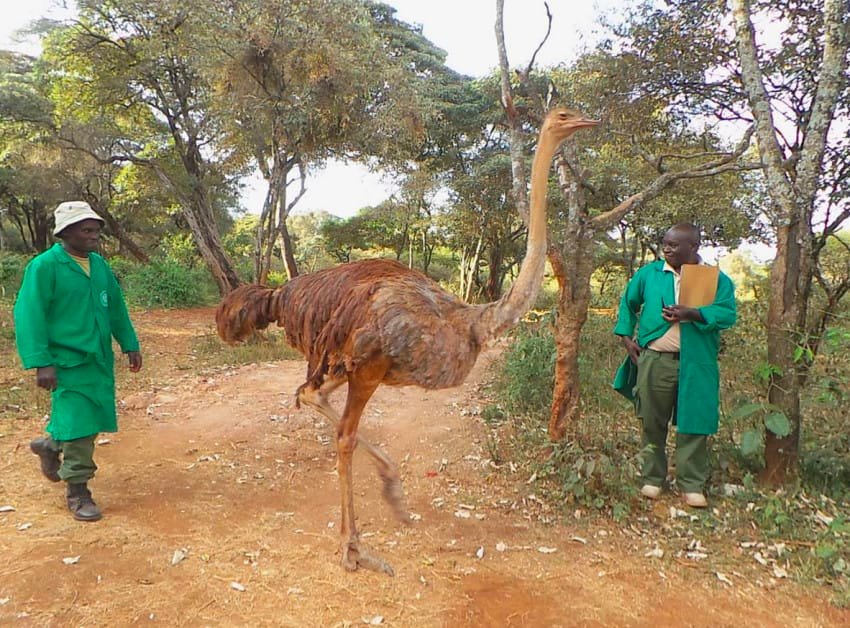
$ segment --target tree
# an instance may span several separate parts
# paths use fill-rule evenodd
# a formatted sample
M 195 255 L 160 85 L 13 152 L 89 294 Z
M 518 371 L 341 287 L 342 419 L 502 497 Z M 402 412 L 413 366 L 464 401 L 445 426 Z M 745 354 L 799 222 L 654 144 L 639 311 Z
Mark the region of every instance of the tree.
M 301 0 L 295 3 L 281 0 L 245 0 L 210 3 L 222 16 L 215 21 L 229 25 L 220 40 L 226 70 L 217 82 L 232 143 L 252 156 L 269 187 L 261 212 L 257 235 L 256 270 L 261 282 L 275 241 L 280 241 L 284 263 L 290 278 L 299 272 L 287 225 L 288 216 L 306 190 L 310 168 L 331 158 L 368 160 L 375 157 L 376 164 L 400 164 L 417 156 L 424 141 L 425 125 L 430 116 L 426 100 L 430 83 L 441 82 L 448 74 L 444 66 L 445 54 L 423 37 L 420 30 L 395 18 L 395 9 L 381 3 L 358 0 Z
M 555 73 L 555 84 L 533 73 L 534 56 L 526 69 L 512 74 L 507 58 L 502 24 L 503 0 L 497 0 L 496 34 L 502 80 L 502 97 L 511 138 L 511 155 L 514 177 L 514 196 L 520 208 L 527 208 L 523 151 L 525 115 L 539 120 L 554 89 L 570 104 L 584 110 L 605 111 L 612 137 L 603 138 L 597 132 L 566 142 L 556 164 L 562 199 L 557 208 L 556 229 L 550 229 L 549 260 L 558 284 L 558 300 L 554 334 L 556 343 L 555 386 L 549 424 L 549 437 L 556 442 L 572 430 L 580 415 L 580 389 L 578 362 L 581 332 L 587 317 L 591 296 L 591 278 L 596 265 L 595 256 L 598 240 L 617 227 L 631 211 L 644 211 L 678 181 L 693 180 L 734 172 L 743 167 L 739 161 L 749 145 L 749 133 L 733 148 L 722 148 L 715 137 L 698 135 L 663 112 L 670 103 L 649 92 L 623 103 L 622 93 L 636 93 L 630 81 L 636 78 L 629 57 L 600 53 L 588 55 L 570 70 Z M 591 170 L 581 164 L 579 143 L 594 143 L 600 171 L 598 179 L 591 179 Z M 631 144 L 637 160 L 622 152 L 622 137 L 633 138 Z M 609 79 L 614 74 L 620 82 Z M 692 217 L 686 212 L 681 218 Z
M 117 139 L 111 132 L 115 127 L 109 121 L 80 114 L 80 108 L 66 106 L 60 90 L 56 89 L 56 73 L 52 72 L 50 62 L 12 55 L 10 64 L 0 63 L 3 88 L 0 103 L 6 122 L 2 124 L 2 135 L 7 144 L 6 161 L 15 171 L 6 190 L 29 188 L 27 195 L 45 200 L 31 208 L 45 215 L 28 215 L 28 226 L 37 228 L 31 240 L 39 251 L 48 245 L 49 209 L 65 199 L 81 199 L 87 201 L 106 222 L 106 232 L 117 241 L 118 247 L 141 261 L 147 261 L 147 253 L 131 233 L 121 215 L 116 216 L 117 179 L 122 175 L 123 165 L 109 159 Z M 14 221 L 28 211 L 16 196 L 9 199 L 10 215 Z
M 192 233 L 197 246 L 222 294 L 238 285 L 240 280 L 221 243 L 217 220 L 223 209 L 219 204 L 222 199 L 229 200 L 228 188 L 239 164 L 228 162 L 229 155 L 220 144 L 221 132 L 219 123 L 210 113 L 211 88 L 203 73 L 203 63 L 216 29 L 212 24 L 203 21 L 200 7 L 174 2 L 157 2 L 156 12 L 150 12 L 149 3 L 133 0 L 86 0 L 79 3 L 80 20 L 61 34 L 54 53 L 56 66 L 79 101 L 75 104 L 97 111 L 106 118 L 133 125 L 133 133 L 117 146 L 121 150 L 108 157 L 108 161 L 125 161 L 149 167 L 179 201 L 183 216 Z
M 829 238 L 850 216 L 847 204 L 850 166 L 847 135 L 835 127 L 834 120 L 850 116 L 847 73 L 849 6 L 847 0 L 782 0 L 776 3 L 760 0 L 731 0 L 728 11 L 725 3 L 699 3 L 677 0 L 668 2 L 663 9 L 645 9 L 634 15 L 628 30 L 630 50 L 639 61 L 646 89 L 674 96 L 671 108 L 677 115 L 703 116 L 725 126 L 729 133 L 740 133 L 741 124 L 754 126 L 763 178 L 764 220 L 773 233 L 777 253 L 771 265 L 767 329 L 767 358 L 773 372 L 766 395 L 775 412 L 787 418 L 787 429 L 766 432 L 764 481 L 779 484 L 797 473 L 802 416 L 801 397 L 817 346 L 817 324 L 808 308 L 813 280 L 819 271 L 819 256 Z
M 501 139 L 494 134 L 477 147 L 474 158 L 466 160 L 463 169 L 457 169 L 452 177 L 452 185 L 455 193 L 454 210 L 450 219 L 451 233 L 461 252 L 461 267 L 464 271 L 461 289 L 467 299 L 473 296 L 473 288 L 483 301 L 494 301 L 500 298 L 504 281 L 510 269 L 520 261 L 524 250 L 522 240 L 525 235 L 525 228 L 516 211 L 512 194 L 511 163 Z M 486 276 L 482 278 L 482 270 L 486 270 Z
M 826 170 L 846 174 L 850 169 L 846 136 L 829 136 L 836 114 L 847 115 L 849 102 L 847 69 L 850 46 L 850 1 L 830 0 L 803 3 L 790 0 L 766 5 L 748 0 L 731 0 L 736 45 L 740 63 L 740 77 L 755 124 L 757 140 L 769 192 L 777 238 L 777 253 L 771 268 L 767 335 L 769 363 L 774 366 L 768 391 L 768 402 L 779 408 L 789 420 L 791 430 L 785 435 L 766 430 L 764 480 L 779 484 L 797 472 L 802 414 L 800 398 L 820 335 L 825 326 L 825 318 L 812 330 L 808 308 L 813 277 L 825 278 L 818 268 L 818 258 L 828 239 L 850 215 L 845 193 L 836 198 L 840 185 L 846 193 L 846 182 L 829 181 Z M 753 16 L 763 17 L 781 8 L 787 19 L 780 51 L 770 54 L 757 40 Z M 826 216 L 818 229 L 816 211 L 825 206 Z M 835 151 L 843 144 L 844 154 Z
M 324 162 L 333 151 L 343 152 L 357 124 L 363 121 L 368 95 L 374 92 L 383 74 L 379 67 L 383 57 L 363 3 L 355 1 L 305 0 L 298 2 L 245 0 L 207 3 L 212 20 L 226 27 L 219 30 L 219 53 L 225 64 L 223 74 L 213 77 L 221 103 L 219 109 L 232 145 L 243 147 L 257 165 L 268 187 L 258 223 L 254 266 L 257 281 L 264 284 L 275 243 L 279 241 L 285 270 L 290 278 L 299 274 L 286 219 L 306 190 L 307 166 Z M 290 187 L 297 191 L 289 196 Z

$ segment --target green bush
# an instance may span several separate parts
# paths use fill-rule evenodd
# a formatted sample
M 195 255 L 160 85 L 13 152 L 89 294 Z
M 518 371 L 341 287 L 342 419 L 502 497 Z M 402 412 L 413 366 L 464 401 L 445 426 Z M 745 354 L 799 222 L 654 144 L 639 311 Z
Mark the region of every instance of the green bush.
M 24 268 L 31 258 L 20 254 L 3 252 L 5 253 L 0 253 L 0 292 L 3 298 L 13 298 L 19 287 L 22 279 Z
M 521 326 L 516 333 L 515 342 L 505 356 L 503 366 L 498 376 L 497 388 L 499 400 L 506 412 L 513 415 L 520 415 L 532 413 L 547 413 L 551 404 L 554 378 L 555 344 L 548 321 L 544 320 L 538 323 Z
M 188 307 L 213 303 L 216 299 L 216 289 L 205 268 L 187 268 L 172 260 L 156 260 L 144 265 L 135 264 L 113 260 L 112 266 L 121 284 L 128 302 L 136 307 L 161 307 L 165 308 Z

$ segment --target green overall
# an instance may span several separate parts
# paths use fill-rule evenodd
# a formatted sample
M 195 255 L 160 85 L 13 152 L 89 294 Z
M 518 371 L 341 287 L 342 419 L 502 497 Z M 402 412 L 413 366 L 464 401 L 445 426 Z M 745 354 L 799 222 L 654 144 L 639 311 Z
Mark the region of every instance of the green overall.
M 714 303 L 698 308 L 705 321 L 680 323 L 680 352 L 678 356 L 667 356 L 645 349 L 649 343 L 665 334 L 671 325 L 661 315 L 663 305 L 676 303 L 673 273 L 663 271 L 664 261 L 660 260 L 640 268 L 628 285 L 620 305 L 615 334 L 631 338 L 637 325 L 637 342 L 643 349 L 637 367 L 627 357 L 619 369 L 614 382 L 615 389 L 634 401 L 638 417 L 643 421 L 643 442 L 653 449 L 644 466 L 644 478 L 648 484 L 660 486 L 666 473 L 666 456 L 664 452 L 668 423 L 674 418 L 678 434 L 677 473 L 681 487 L 686 492 L 699 492 L 708 474 L 708 456 L 705 438 L 692 438 L 716 433 L 719 419 L 719 371 L 717 359 L 719 347 L 719 331 L 732 326 L 736 320 L 736 306 L 732 281 L 724 273 L 720 272 Z
M 92 442 L 68 446 L 72 451 L 93 449 L 94 437 L 100 432 L 115 432 L 117 428 L 112 337 L 116 339 L 123 352 L 139 351 L 139 344 L 118 283 L 105 260 L 96 253 L 89 253 L 89 276 L 59 243 L 31 260 L 27 266 L 14 308 L 16 343 L 23 366 L 27 369 L 50 366 L 56 369 L 57 387 L 52 394 L 51 412 L 47 432 L 59 443 L 84 439 Z M 64 462 L 59 477 L 70 474 L 77 478 L 95 471 L 70 471 Z M 69 468 L 75 462 L 67 459 Z

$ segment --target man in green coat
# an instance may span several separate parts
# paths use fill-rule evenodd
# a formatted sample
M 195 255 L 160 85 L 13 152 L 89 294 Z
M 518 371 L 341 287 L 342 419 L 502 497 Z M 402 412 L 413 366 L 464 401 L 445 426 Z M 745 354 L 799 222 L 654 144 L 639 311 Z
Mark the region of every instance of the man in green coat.
M 703 307 L 687 307 L 678 304 L 682 264 L 699 264 L 699 229 L 691 224 L 683 223 L 670 228 L 663 238 L 662 251 L 665 258 L 640 268 L 629 283 L 622 299 L 614 333 L 620 336 L 629 355 L 615 378 L 614 388 L 634 401 L 637 415 L 642 421 L 642 444 L 646 453 L 642 469 L 643 483 L 641 494 L 648 499 L 659 498 L 667 475 L 666 441 L 670 420 L 677 426 L 676 449 L 676 467 L 677 483 L 688 506 L 707 507 L 704 489 L 709 473 L 707 436 L 716 433 L 718 427 L 719 377 L 718 363 L 719 331 L 730 327 L 737 321 L 733 282 L 723 273 L 719 272 L 713 303 Z M 637 337 L 633 337 L 637 325 Z
M 55 211 L 54 235 L 62 241 L 35 258 L 27 265 L 14 308 L 16 343 L 24 369 L 36 369 L 36 385 L 52 391 L 50 420 L 47 426 L 48 437 L 34 439 L 29 446 L 40 459 L 42 472 L 50 481 L 67 483 L 67 506 L 76 520 L 95 521 L 101 518 L 101 512 L 93 500 L 87 485 L 97 469 L 93 459 L 96 435 L 101 432 L 117 432 L 114 371 L 113 336 L 128 357 L 130 370 L 137 373 L 143 365 L 138 340 L 128 314 L 122 292 L 108 264 L 96 251 L 104 221 L 84 202 L 74 201 L 60 204 Z

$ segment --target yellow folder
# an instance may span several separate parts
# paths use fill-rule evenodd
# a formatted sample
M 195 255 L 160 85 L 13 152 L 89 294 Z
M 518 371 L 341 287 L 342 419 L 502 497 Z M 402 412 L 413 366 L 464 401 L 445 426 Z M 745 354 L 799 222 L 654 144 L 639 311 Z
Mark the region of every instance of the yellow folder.
M 716 266 L 689 264 L 682 264 L 681 269 L 681 277 L 678 304 L 689 307 L 702 307 L 712 304 L 715 299 L 720 269 Z

